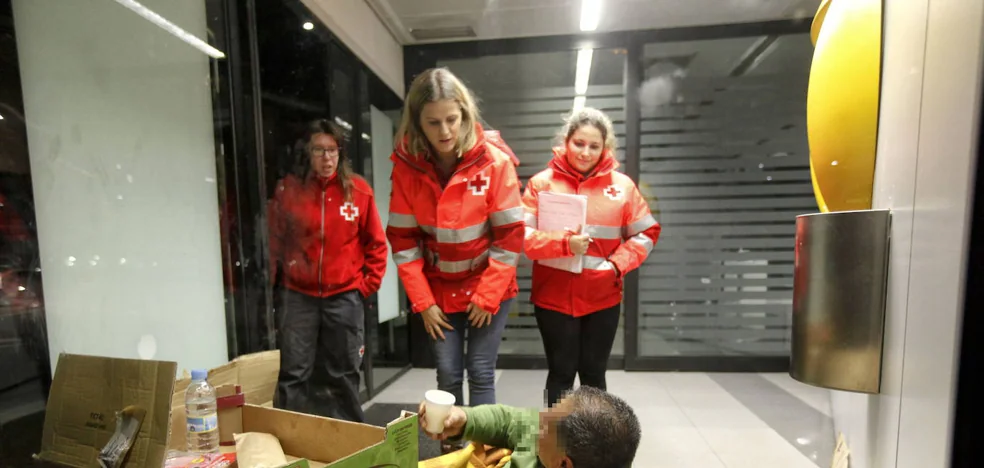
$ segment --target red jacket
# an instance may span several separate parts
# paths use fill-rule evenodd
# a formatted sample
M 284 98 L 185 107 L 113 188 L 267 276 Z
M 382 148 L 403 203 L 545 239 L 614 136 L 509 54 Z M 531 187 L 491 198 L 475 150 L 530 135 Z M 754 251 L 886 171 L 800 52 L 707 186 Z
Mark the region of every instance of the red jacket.
M 564 148 L 557 148 L 548 168 L 530 179 L 523 197 L 526 214 L 525 255 L 533 261 L 570 256 L 569 233 L 538 231 L 537 226 L 538 193 L 546 191 L 567 194 L 579 194 L 588 196 L 587 224 L 581 231 L 593 239 L 584 258 L 583 271 L 579 274 L 544 266 L 536 262 L 533 269 L 531 302 L 540 307 L 578 317 L 618 305 L 622 299 L 622 278 L 628 272 L 641 266 L 657 242 L 661 228 L 651 214 L 648 204 L 630 177 L 615 171 L 619 163 L 607 152 L 591 174 L 586 177 L 572 168 L 567 161 Z
M 342 186 L 336 175 L 329 179 L 310 176 L 304 181 L 290 174 L 280 182 L 269 205 L 270 247 L 273 278 L 276 274 L 278 261 L 283 269 L 285 284 L 291 290 L 315 297 L 326 297 L 357 289 L 365 298 L 378 290 L 385 272 L 387 250 L 385 236 L 369 184 L 361 177 L 353 176 L 352 202 L 345 202 Z
M 523 244 L 523 211 L 515 167 L 518 161 L 496 132 L 482 132 L 479 126 L 479 142 L 462 155 L 456 170 L 446 187 L 442 188 L 437 172 L 426 156 L 408 154 L 402 145 L 393 153 L 392 194 L 387 233 L 401 280 L 407 292 L 413 312 L 420 312 L 436 304 L 446 313 L 464 312 L 471 302 L 487 311 L 496 312 L 501 302 L 517 295 L 516 269 Z

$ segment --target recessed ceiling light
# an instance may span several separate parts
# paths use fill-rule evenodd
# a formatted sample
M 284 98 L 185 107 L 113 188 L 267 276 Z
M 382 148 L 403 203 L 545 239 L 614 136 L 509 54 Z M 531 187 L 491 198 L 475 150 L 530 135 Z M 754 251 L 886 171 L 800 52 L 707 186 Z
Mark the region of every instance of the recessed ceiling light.
M 304 22 L 302 26 L 304 30 L 309 30 L 309 31 L 314 29 L 314 24 L 311 22 Z

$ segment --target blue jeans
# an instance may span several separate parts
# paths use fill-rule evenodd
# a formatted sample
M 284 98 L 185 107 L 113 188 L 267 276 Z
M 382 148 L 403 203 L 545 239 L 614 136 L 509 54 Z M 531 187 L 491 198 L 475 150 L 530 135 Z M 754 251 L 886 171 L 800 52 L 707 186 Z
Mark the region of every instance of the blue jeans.
M 513 300 L 509 299 L 501 303 L 498 313 L 493 316 L 491 324 L 481 328 L 475 328 L 470 325 L 467 313 L 455 313 L 447 314 L 448 319 L 454 330 L 443 330 L 446 340 L 437 339 L 433 343 L 436 361 L 438 388 L 456 396 L 456 405 L 465 406 L 463 398 L 463 389 L 464 374 L 466 367 L 468 372 L 469 394 L 468 406 L 476 406 L 495 403 L 495 372 L 499 346 Z M 468 343 L 466 356 L 465 351 L 466 338 Z

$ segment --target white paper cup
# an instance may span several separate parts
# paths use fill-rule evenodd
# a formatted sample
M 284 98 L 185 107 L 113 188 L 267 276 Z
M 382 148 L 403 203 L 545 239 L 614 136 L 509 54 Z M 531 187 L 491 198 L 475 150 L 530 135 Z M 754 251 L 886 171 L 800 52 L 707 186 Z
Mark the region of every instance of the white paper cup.
M 426 425 L 425 429 L 428 433 L 436 435 L 443 433 L 445 428 L 445 422 L 450 413 L 450 411 L 456 402 L 455 396 L 450 393 L 438 390 L 430 390 L 425 393 L 425 413 Z

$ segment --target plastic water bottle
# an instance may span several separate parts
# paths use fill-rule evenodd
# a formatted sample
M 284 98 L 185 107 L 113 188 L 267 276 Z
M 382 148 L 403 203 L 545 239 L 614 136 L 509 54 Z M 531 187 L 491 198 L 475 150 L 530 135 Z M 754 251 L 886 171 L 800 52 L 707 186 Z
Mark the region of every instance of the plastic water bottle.
M 192 380 L 186 392 L 185 404 L 187 419 L 187 436 L 188 452 L 199 454 L 218 453 L 220 442 L 219 438 L 216 396 L 216 391 L 207 381 L 207 370 L 192 370 Z

